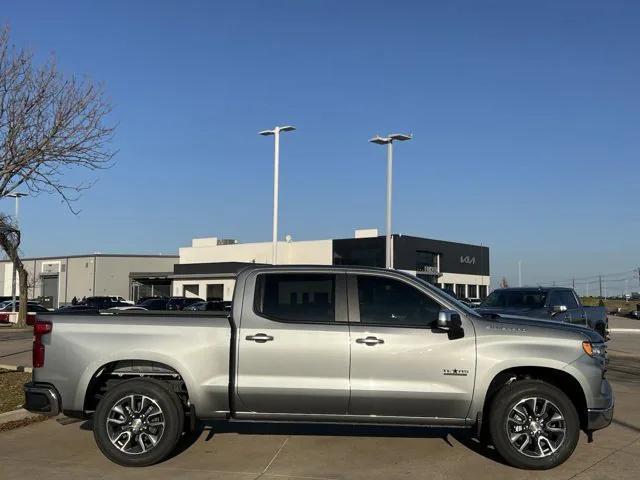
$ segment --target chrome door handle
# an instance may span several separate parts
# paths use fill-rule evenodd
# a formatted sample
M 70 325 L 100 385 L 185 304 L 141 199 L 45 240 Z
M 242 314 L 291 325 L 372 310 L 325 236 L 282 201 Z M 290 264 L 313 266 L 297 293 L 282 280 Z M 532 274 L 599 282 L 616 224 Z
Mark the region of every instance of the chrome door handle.
M 246 340 L 250 341 L 254 341 L 258 343 L 264 343 L 268 341 L 273 341 L 275 337 L 262 333 L 258 333 L 258 334 L 246 336 Z
M 373 346 L 379 344 L 384 344 L 384 340 L 373 336 L 369 336 L 365 338 L 360 338 L 356 339 L 356 343 L 361 344 L 365 344 L 369 346 Z

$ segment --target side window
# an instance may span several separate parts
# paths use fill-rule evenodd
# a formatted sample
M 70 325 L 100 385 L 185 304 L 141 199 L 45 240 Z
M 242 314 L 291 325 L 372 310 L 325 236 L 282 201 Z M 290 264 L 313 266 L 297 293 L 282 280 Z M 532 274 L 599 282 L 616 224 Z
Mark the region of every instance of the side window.
M 549 305 L 551 308 L 558 305 L 563 305 L 563 304 L 558 291 L 551 291 L 549 299 Z
M 578 304 L 574 295 L 573 292 L 569 291 L 561 291 L 560 294 L 562 300 L 562 304 L 567 305 L 565 306 L 569 309 L 576 309 L 578 308 Z
M 437 320 L 441 306 L 425 294 L 410 285 L 394 279 L 367 275 L 358 275 L 357 279 L 360 315 L 360 322 L 364 324 L 371 324 L 407 326 L 417 326 L 428 327 Z
M 331 274 L 281 273 L 259 274 L 256 282 L 255 305 L 255 312 L 277 321 L 294 322 L 335 322 L 335 275 Z

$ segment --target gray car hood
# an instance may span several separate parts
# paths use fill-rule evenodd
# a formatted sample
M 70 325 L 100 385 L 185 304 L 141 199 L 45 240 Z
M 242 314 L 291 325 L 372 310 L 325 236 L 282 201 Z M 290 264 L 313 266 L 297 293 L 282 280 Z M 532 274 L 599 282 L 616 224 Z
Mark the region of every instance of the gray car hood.
M 491 319 L 491 320 L 501 324 L 518 325 L 530 326 L 554 329 L 556 330 L 571 331 L 582 334 L 588 341 L 596 343 L 605 341 L 597 332 L 583 326 L 559 322 L 551 320 L 547 320 L 523 316 L 500 314 Z

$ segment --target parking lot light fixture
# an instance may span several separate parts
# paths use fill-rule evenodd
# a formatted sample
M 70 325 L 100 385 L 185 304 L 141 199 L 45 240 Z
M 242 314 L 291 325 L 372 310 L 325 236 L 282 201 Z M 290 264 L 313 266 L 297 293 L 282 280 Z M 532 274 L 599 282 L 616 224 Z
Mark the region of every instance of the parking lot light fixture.
M 392 175 L 393 153 L 393 141 L 406 141 L 412 139 L 412 134 L 399 134 L 391 134 L 386 137 L 381 137 L 377 135 L 369 140 L 372 144 L 387 145 L 387 181 L 386 204 L 386 248 L 385 258 L 386 268 L 390 269 L 393 268 L 393 251 L 391 237 L 392 226 L 391 222 L 392 208 Z
M 272 130 L 259 131 L 259 135 L 266 136 L 274 135 L 274 179 L 273 202 L 273 224 L 272 247 L 272 262 L 275 266 L 277 263 L 277 250 L 278 228 L 278 210 L 279 188 L 279 140 L 281 132 L 286 132 L 295 130 L 295 127 L 291 126 L 277 126 Z
M 28 195 L 28 194 L 21 192 L 12 192 L 6 195 L 8 196 L 6 197 L 15 198 L 15 213 L 14 215 L 16 227 L 18 227 L 19 223 L 19 199 Z M 16 309 L 16 268 L 14 263 L 13 267 L 12 278 L 12 313 L 15 313 Z

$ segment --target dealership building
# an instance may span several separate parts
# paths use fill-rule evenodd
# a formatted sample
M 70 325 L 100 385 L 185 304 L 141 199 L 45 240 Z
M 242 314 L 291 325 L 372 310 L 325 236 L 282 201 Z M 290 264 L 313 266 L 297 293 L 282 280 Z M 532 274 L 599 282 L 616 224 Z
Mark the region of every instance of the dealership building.
M 231 300 L 237 273 L 249 264 L 272 264 L 272 242 L 245 243 L 212 237 L 193 239 L 190 246 L 179 249 L 179 255 L 153 255 L 99 254 L 30 258 L 22 259 L 29 274 L 29 299 L 36 299 L 50 308 L 54 308 L 71 303 L 72 299 L 93 296 L 120 296 L 134 301 L 145 296 L 181 296 Z M 415 275 L 441 287 L 452 290 L 460 297 L 483 298 L 487 295 L 490 282 L 489 247 L 395 234 L 392 237 L 392 263 L 394 268 Z M 385 267 L 385 238 L 374 229 L 356 231 L 353 238 L 300 241 L 288 240 L 277 242 L 278 263 L 286 265 L 351 265 Z M 0 291 L 4 297 L 12 296 L 13 265 L 9 260 L 2 260 L 0 264 Z
M 48 307 L 54 308 L 71 303 L 72 299 L 93 296 L 120 296 L 126 299 L 133 299 L 138 292 L 131 276 L 139 275 L 153 278 L 153 272 L 163 272 L 172 271 L 179 258 L 175 255 L 135 255 L 97 254 L 67 256 L 26 258 L 22 261 L 28 273 L 28 299 L 37 299 Z M 11 261 L 3 259 L 0 263 L 0 291 L 4 297 L 12 296 L 13 265 Z M 170 286 L 157 286 L 155 294 L 170 295 Z M 154 287 L 148 289 L 149 293 Z
M 459 297 L 474 298 L 483 298 L 487 295 L 490 282 L 489 259 L 489 247 L 396 234 L 392 237 L 393 268 L 410 273 L 441 287 L 453 290 Z M 164 277 L 164 282 L 171 282 L 173 295 L 195 296 L 208 299 L 219 298 L 231 301 L 236 273 L 249 263 L 272 264 L 272 242 L 246 243 L 213 238 L 194 238 L 190 247 L 179 248 L 179 262 L 172 273 Z M 385 266 L 385 237 L 378 235 L 377 229 L 357 230 L 353 238 L 301 241 L 280 241 L 277 245 L 278 264 L 284 264 Z M 141 275 L 137 280 L 144 281 Z M 157 276 L 155 281 L 162 280 Z

